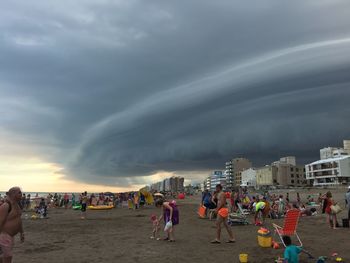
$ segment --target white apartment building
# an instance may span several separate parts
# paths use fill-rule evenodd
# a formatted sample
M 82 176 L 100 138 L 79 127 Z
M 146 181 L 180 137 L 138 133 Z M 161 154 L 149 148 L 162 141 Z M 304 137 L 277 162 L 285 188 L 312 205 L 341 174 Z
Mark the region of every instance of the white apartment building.
M 253 187 L 256 188 L 257 182 L 257 173 L 255 169 L 251 168 L 248 169 L 243 171 L 242 171 L 241 175 L 241 179 L 242 181 L 241 186 L 249 187 Z
M 350 180 L 350 155 L 346 155 L 348 156 L 343 156 L 325 159 L 313 162 L 305 166 L 306 172 L 306 179 L 312 182 L 314 186 L 321 186 L 334 185 L 349 184 Z
M 322 186 L 333 185 L 350 184 L 350 140 L 343 140 L 344 148 L 331 147 L 327 147 L 320 150 L 320 160 L 316 161 L 305 166 L 306 174 L 306 179 L 311 181 L 314 186 Z

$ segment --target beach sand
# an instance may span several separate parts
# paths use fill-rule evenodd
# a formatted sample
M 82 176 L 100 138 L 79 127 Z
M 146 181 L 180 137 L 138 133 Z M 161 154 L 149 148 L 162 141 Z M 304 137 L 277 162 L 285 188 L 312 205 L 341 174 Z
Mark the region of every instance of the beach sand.
M 257 227 L 253 225 L 232 227 L 237 242 L 233 244 L 223 243 L 228 238 L 227 233 L 223 230 L 221 244 L 210 244 L 215 235 L 214 221 L 198 218 L 196 214 L 200 197 L 196 196 L 177 201 L 180 212 L 180 225 L 176 226 L 176 242 L 158 241 L 149 239 L 152 229 L 150 218 L 151 213 L 160 214 L 160 210 L 153 207 L 148 207 L 137 210 L 131 210 L 119 208 L 107 211 L 87 211 L 87 220 L 81 220 L 79 211 L 60 209 L 49 209 L 49 219 L 23 220 L 26 237 L 25 243 L 20 244 L 17 237 L 14 252 L 14 262 L 18 263 L 41 262 L 161 262 L 239 262 L 238 257 L 239 253 L 248 253 L 250 262 L 274 262 L 275 258 L 283 255 L 283 249 L 260 248 L 257 243 Z M 326 223 L 325 215 L 320 214 L 315 217 L 302 217 L 299 223 L 298 232 L 306 249 L 315 256 L 330 256 L 333 252 L 337 252 L 345 262 L 350 262 L 350 253 L 349 246 L 350 228 L 341 228 L 333 231 Z M 282 225 L 284 220 L 268 220 L 266 225 L 272 231 L 272 222 Z M 316 262 L 316 260 L 311 260 L 303 253 L 300 257 L 300 262 Z M 343 192 L 339 191 L 336 197 L 343 202 Z M 345 217 L 345 210 L 340 215 L 338 220 L 341 224 L 341 218 Z M 291 200 L 296 197 L 291 193 Z M 252 215 L 248 218 L 252 222 Z

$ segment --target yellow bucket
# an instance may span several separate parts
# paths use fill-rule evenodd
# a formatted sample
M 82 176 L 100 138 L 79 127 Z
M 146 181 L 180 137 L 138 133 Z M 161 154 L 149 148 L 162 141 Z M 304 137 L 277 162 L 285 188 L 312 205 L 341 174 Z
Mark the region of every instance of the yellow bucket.
M 248 254 L 239 254 L 239 259 L 240 263 L 247 263 L 248 261 Z
M 272 246 L 272 237 L 270 236 L 262 236 L 258 235 L 258 244 L 262 247 L 267 248 Z

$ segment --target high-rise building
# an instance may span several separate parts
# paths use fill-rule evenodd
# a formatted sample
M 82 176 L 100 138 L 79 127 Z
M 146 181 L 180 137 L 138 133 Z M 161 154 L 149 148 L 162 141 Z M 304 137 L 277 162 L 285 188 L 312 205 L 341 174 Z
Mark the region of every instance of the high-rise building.
M 226 164 L 225 169 L 226 180 L 227 186 L 226 184 L 227 189 L 231 190 L 235 187 L 240 186 L 242 182 L 242 178 L 241 174 L 243 171 L 252 167 L 252 164 L 248 159 L 244 158 L 235 158 L 225 163 Z
M 226 177 L 223 172 L 224 171 L 214 171 L 210 176 L 210 186 L 209 190 L 214 191 L 217 184 L 221 184 L 224 190 L 227 186 Z

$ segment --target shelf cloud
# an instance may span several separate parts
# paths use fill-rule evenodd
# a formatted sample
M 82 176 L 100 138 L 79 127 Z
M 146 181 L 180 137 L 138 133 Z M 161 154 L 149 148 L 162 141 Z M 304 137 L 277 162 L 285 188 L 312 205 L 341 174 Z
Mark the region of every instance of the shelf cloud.
M 223 168 L 225 160 L 234 157 L 248 157 L 257 166 L 269 163 L 285 155 L 296 155 L 300 164 L 318 159 L 318 148 L 330 145 L 341 145 L 342 139 L 349 138 L 350 90 L 350 4 L 346 1 L 296 1 L 285 3 L 269 0 L 246 3 L 239 1 L 197 1 L 175 2 L 134 1 L 62 1 L 58 2 L 36 1 L 35 5 L 15 1 L 7 2 L 0 12 L 0 133 L 4 139 L 20 138 L 19 142 L 32 145 L 32 152 L 50 162 L 59 164 L 68 178 L 93 184 L 115 184 L 123 186 L 147 183 L 150 176 L 159 173 L 187 174 L 191 179 L 197 179 L 209 170 Z

